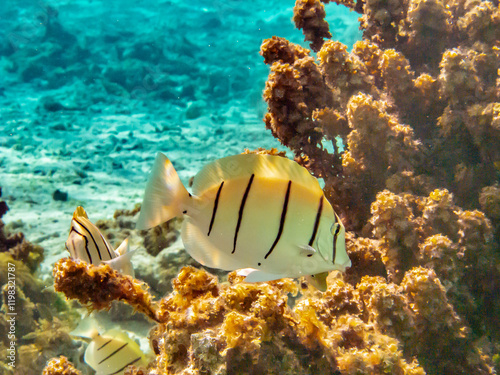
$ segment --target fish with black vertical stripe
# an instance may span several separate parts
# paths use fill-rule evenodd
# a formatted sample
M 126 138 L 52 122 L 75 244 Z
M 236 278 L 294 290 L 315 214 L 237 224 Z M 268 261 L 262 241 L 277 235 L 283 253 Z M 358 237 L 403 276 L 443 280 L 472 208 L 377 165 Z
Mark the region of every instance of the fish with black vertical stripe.
M 129 251 L 128 244 L 128 239 L 125 239 L 117 249 L 113 249 L 102 233 L 99 230 L 90 220 L 85 210 L 79 205 L 74 212 L 71 223 L 70 233 L 65 245 L 70 254 L 73 259 L 79 259 L 91 264 L 97 265 L 102 262 L 109 264 L 114 269 L 126 275 L 134 276 L 134 271 L 131 262 L 131 257 L 134 251 Z
M 172 164 L 164 154 L 158 153 L 147 184 L 139 218 L 136 227 L 140 229 L 150 228 L 178 216 L 185 216 L 181 233 L 185 248 L 192 257 L 205 266 L 227 270 L 238 270 L 239 275 L 244 275 L 247 282 L 269 281 L 286 277 L 294 278 L 304 276 L 320 290 L 326 290 L 326 274 L 332 270 L 344 270 L 351 265 L 345 246 L 345 229 L 324 194 L 317 180 L 303 167 L 291 160 L 280 156 L 257 154 L 242 154 L 219 159 L 205 166 L 194 178 L 191 195 L 182 184 Z
M 92 330 L 89 336 L 92 339 L 85 352 L 84 359 L 86 363 L 96 371 L 96 374 L 103 375 L 120 375 L 124 374 L 126 369 L 131 365 L 138 367 L 146 367 L 148 363 L 147 357 L 141 350 L 138 344 L 129 337 L 126 333 L 113 329 L 101 335 L 96 330 Z

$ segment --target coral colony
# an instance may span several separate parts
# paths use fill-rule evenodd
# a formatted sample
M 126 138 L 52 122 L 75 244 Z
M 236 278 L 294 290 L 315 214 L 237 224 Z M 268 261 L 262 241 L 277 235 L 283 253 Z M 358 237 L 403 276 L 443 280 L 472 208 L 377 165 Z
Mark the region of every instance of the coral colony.
M 130 366 L 122 372 L 129 375 L 208 374 L 496 374 L 500 369 L 500 108 L 500 12 L 496 1 L 413 0 L 338 2 L 359 13 L 364 36 L 349 53 L 346 46 L 331 39 L 323 4 L 318 0 L 296 0 L 293 22 L 302 30 L 313 52 L 276 36 L 264 41 L 260 51 L 271 71 L 263 93 L 269 109 L 263 120 L 274 136 L 295 153 L 295 159 L 317 177 L 325 180 L 324 192 L 346 228 L 347 251 L 353 264 L 346 273 L 332 272 L 328 278 L 328 289 L 323 293 L 313 289 L 303 280 L 283 279 L 262 283 L 244 283 L 236 272 L 230 272 L 225 283 L 187 259 L 172 283 L 173 290 L 165 295 L 166 286 L 145 283 L 114 271 L 108 264 L 95 265 L 64 257 L 54 267 L 55 290 L 93 310 L 109 309 L 113 301 L 123 301 L 155 323 L 149 338 L 154 358 L 147 367 Z M 23 320 L 17 320 L 17 351 L 29 359 L 30 368 L 43 368 L 45 375 L 80 374 L 73 364 L 81 357 L 63 322 L 76 320 L 67 303 L 51 290 L 45 290 L 33 274 L 43 254 L 20 235 L 4 234 L 3 227 L 0 236 L 0 264 L 16 264 L 17 310 L 23 309 Z M 178 221 L 138 233 L 153 255 L 177 233 Z M 133 235 L 128 223 L 137 217 L 137 209 L 117 213 L 116 222 L 100 223 L 100 229 L 118 237 Z M 5 301 L 0 312 L 0 330 L 8 330 Z M 4 301 L 7 278 L 0 272 Z M 2 353 L 9 346 L 1 342 Z M 168 241 L 161 235 L 170 232 Z

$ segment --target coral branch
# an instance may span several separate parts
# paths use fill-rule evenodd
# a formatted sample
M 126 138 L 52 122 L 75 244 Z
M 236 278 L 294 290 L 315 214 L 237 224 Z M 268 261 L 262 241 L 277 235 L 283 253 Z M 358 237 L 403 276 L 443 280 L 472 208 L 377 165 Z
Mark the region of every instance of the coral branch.
M 55 290 L 64 293 L 68 299 L 76 299 L 82 304 L 97 310 L 106 309 L 111 307 L 111 302 L 115 300 L 120 300 L 130 305 L 138 311 L 144 314 L 153 320 L 160 321 L 157 315 L 155 303 L 152 297 L 147 290 L 147 285 L 136 280 L 129 276 L 123 275 L 114 270 L 108 264 L 92 265 L 80 260 L 76 260 L 69 258 L 63 258 L 55 264 L 53 272 Z

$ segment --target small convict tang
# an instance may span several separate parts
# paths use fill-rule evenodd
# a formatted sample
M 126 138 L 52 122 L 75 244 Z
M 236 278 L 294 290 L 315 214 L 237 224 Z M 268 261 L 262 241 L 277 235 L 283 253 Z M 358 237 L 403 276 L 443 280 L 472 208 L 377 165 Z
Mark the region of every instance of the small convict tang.
M 87 214 L 83 207 L 78 206 L 74 212 L 69 235 L 65 245 L 72 258 L 83 260 L 89 263 L 96 265 L 102 262 L 109 264 L 114 269 L 126 275 L 134 276 L 134 271 L 130 259 L 133 252 L 128 251 L 128 239 L 125 239 L 118 248 L 114 250 L 100 231 L 89 219 Z
M 141 350 L 138 344 L 134 341 L 125 333 L 112 329 L 101 335 L 95 329 L 89 334 L 92 340 L 89 344 L 85 352 L 84 359 L 87 364 L 95 370 L 97 375 L 119 375 L 124 374 L 126 368 L 131 365 L 138 367 L 146 367 L 148 363 L 146 356 Z
M 246 276 L 245 281 L 250 282 L 266 281 L 289 277 L 306 276 L 311 283 L 321 290 L 325 290 L 327 272 L 333 270 L 343 270 L 351 264 L 345 248 L 345 229 L 324 194 L 317 180 L 303 167 L 291 160 L 280 156 L 253 154 L 242 154 L 223 158 L 206 165 L 194 178 L 191 195 L 182 184 L 173 166 L 164 154 L 158 153 L 147 184 L 140 214 L 136 227 L 142 230 L 158 225 L 174 217 L 185 215 L 181 235 L 186 249 L 191 256 L 205 266 L 226 270 L 240 270 L 238 274 Z

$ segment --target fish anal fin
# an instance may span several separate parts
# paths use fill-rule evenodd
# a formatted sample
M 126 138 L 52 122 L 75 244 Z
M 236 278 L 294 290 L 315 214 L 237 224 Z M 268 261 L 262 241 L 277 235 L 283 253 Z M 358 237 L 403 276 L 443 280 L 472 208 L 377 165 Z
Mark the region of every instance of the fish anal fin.
M 244 280 L 246 282 L 254 283 L 252 282 L 263 282 L 281 279 L 282 278 L 286 277 L 288 276 L 263 272 L 255 269 L 256 270 L 250 271 L 246 271 L 244 272 L 249 272 Z
M 237 275 L 240 276 L 247 276 L 251 273 L 257 271 L 256 269 L 252 268 L 244 268 L 236 271 Z

